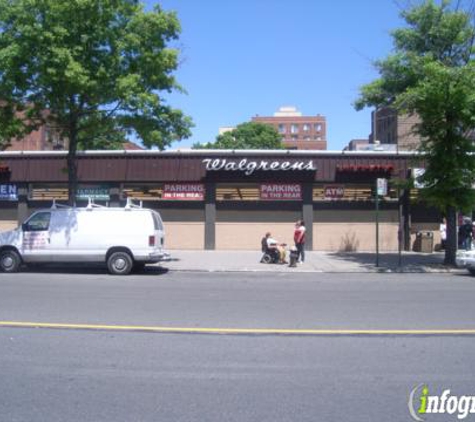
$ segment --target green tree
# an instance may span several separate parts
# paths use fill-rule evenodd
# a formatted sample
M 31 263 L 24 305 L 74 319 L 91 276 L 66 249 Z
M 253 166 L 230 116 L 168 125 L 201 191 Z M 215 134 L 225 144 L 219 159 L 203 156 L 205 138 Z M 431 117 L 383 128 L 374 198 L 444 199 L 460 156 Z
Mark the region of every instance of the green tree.
M 200 144 L 193 145 L 193 149 L 284 149 L 282 141 L 282 137 L 272 126 L 256 122 L 247 122 L 239 125 L 231 131 L 218 135 L 214 143 Z
M 444 259 L 447 265 L 455 265 L 457 242 L 457 229 L 456 216 L 457 210 L 468 210 L 472 208 L 475 200 L 472 185 L 475 175 L 474 143 L 469 137 L 475 127 L 475 79 L 474 48 L 475 30 L 471 22 L 471 15 L 459 7 L 459 1 L 456 6 L 445 0 L 438 4 L 432 0 L 427 0 L 401 13 L 408 26 L 393 31 L 394 52 L 385 59 L 375 62 L 381 77 L 362 87 L 360 97 L 355 103 L 357 110 L 367 106 L 392 106 L 399 112 L 420 116 L 420 121 L 412 130 L 422 138 L 420 149 L 425 163 L 425 174 L 418 180 L 425 185 L 421 192 L 423 198 L 440 209 L 447 218 L 447 246 Z
M 162 94 L 181 89 L 173 75 L 178 66 L 178 51 L 168 45 L 179 37 L 180 25 L 175 13 L 162 11 L 158 5 L 150 12 L 144 11 L 142 4 L 134 0 L 0 0 L 0 142 L 5 143 L 14 137 L 21 137 L 44 124 L 51 125 L 69 144 L 67 159 L 70 203 L 74 202 L 77 185 L 77 150 L 82 148 L 113 147 L 133 133 L 145 146 L 163 149 L 173 141 L 190 136 L 191 120 L 180 111 L 172 108 L 165 100 Z

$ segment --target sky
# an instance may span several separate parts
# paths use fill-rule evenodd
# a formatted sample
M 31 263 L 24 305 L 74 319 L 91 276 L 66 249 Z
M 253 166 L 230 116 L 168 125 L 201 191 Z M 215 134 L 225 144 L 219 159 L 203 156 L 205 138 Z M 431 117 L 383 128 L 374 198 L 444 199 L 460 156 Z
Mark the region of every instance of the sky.
M 156 1 L 146 0 L 147 9 L 158 3 L 165 11 L 176 11 L 182 30 L 179 40 L 172 45 L 180 49 L 180 66 L 175 73 L 178 83 L 184 87 L 188 94 L 174 93 L 166 98 L 170 105 L 181 110 L 193 119 L 192 137 L 174 144 L 171 148 L 188 148 L 195 143 L 214 142 L 220 127 L 234 126 L 249 121 L 255 115 L 270 116 L 282 106 L 295 106 L 305 115 L 324 115 L 327 121 L 327 150 L 342 150 L 351 139 L 367 138 L 371 130 L 370 108 L 357 112 L 353 106 L 361 86 L 377 78 L 378 74 L 373 65 L 374 60 L 386 57 L 392 50 L 391 31 L 404 25 L 399 15 L 404 1 L 390 0 L 165 0 Z

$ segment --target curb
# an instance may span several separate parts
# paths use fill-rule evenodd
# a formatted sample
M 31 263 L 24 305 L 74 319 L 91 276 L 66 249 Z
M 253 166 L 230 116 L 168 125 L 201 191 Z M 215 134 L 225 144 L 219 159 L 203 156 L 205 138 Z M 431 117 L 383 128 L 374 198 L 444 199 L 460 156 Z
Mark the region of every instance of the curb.
M 161 267 L 171 272 L 191 272 L 214 273 L 260 273 L 287 274 L 292 273 L 313 274 L 324 274 L 328 273 L 333 274 L 391 274 L 437 274 L 441 273 L 450 274 L 466 274 L 466 269 L 450 269 L 406 268 L 392 268 L 392 267 L 368 269 L 361 269 L 343 270 L 339 269 L 331 270 L 325 270 L 311 269 L 299 270 L 289 269 L 288 271 L 284 270 L 280 270 L 276 271 L 271 269 L 249 269 L 245 268 L 241 269 L 232 269 L 216 268 L 212 269 L 196 268 L 173 268 Z

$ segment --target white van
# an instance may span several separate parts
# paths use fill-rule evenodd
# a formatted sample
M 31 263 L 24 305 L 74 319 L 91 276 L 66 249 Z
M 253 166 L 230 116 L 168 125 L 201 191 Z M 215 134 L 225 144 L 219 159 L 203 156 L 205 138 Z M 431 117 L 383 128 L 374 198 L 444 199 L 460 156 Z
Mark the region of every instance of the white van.
M 158 212 L 133 205 L 129 201 L 124 208 L 102 207 L 91 203 L 84 208 L 57 207 L 54 203 L 52 208 L 38 211 L 33 214 L 16 230 L 0 233 L 0 269 L 6 272 L 17 272 L 22 264 L 37 263 L 105 263 L 111 274 L 126 275 L 133 269 L 139 269 L 148 263 L 156 263 L 164 258 L 164 232 L 163 223 Z

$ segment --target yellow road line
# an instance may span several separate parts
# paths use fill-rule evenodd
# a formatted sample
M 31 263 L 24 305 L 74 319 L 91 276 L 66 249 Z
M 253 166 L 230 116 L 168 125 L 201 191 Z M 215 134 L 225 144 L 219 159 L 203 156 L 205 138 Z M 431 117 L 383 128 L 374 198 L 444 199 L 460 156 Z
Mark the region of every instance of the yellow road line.
M 121 331 L 126 331 L 168 333 L 209 334 L 247 334 L 276 335 L 311 335 L 315 336 L 322 335 L 401 335 L 475 335 L 475 329 L 299 329 L 259 328 L 220 328 L 190 327 L 153 326 L 121 325 L 85 324 L 55 323 L 29 322 L 7 321 L 0 321 L 0 327 L 19 328 L 71 329 L 76 330 Z

